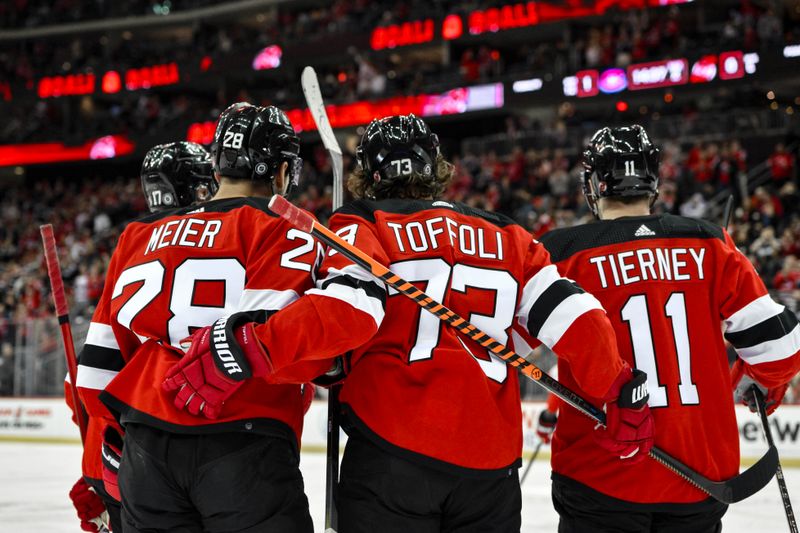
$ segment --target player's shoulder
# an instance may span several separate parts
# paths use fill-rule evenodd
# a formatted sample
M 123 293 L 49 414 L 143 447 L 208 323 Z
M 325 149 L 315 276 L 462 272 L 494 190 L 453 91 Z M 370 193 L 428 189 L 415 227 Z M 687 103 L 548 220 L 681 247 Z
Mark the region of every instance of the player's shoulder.
M 423 200 L 401 199 L 369 200 L 360 199 L 347 203 L 337 210 L 334 214 L 350 215 L 359 217 L 372 223 L 376 222 L 376 215 L 381 214 L 414 215 L 433 210 L 442 209 L 449 210 L 460 215 L 480 219 L 502 228 L 510 226 L 519 226 L 513 219 L 504 215 L 475 208 L 459 202 L 452 202 L 441 200 Z
M 232 212 L 238 209 L 252 209 L 263 214 L 278 219 L 278 215 L 273 212 L 269 209 L 269 199 L 258 197 L 236 197 L 216 200 L 212 200 L 202 204 L 160 211 L 146 215 L 134 221 L 134 223 L 147 224 L 157 223 L 165 219 L 172 217 L 206 213 L 212 214 L 217 213 L 223 214 Z
M 725 233 L 720 226 L 705 220 L 668 214 L 643 216 L 625 217 L 613 220 L 601 221 L 553 230 L 542 236 L 540 240 L 550 254 L 553 262 L 559 262 L 567 259 L 579 252 L 598 247 L 649 240 L 666 239 L 708 239 L 721 244 L 725 243 Z

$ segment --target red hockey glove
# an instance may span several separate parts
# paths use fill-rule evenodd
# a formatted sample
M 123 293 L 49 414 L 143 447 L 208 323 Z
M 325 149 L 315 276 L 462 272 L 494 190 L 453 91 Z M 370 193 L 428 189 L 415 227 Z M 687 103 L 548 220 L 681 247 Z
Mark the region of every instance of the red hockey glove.
M 255 321 L 261 322 L 266 320 L 266 312 L 237 313 L 227 318 L 220 319 L 211 326 L 202 328 L 192 335 L 190 348 L 184 357 L 167 372 L 162 388 L 166 391 L 178 391 L 173 404 L 179 409 L 184 409 L 194 415 L 203 414 L 206 418 L 215 419 L 219 416 L 223 403 L 239 389 L 247 378 L 266 376 L 272 372 L 272 364 L 264 348 L 257 339 L 254 331 Z
M 544 444 L 550 444 L 557 422 L 557 415 L 545 409 L 540 413 L 536 429 L 536 433 Z
M 121 501 L 118 483 L 118 474 L 123 444 L 123 437 L 115 427 L 108 425 L 103 432 L 103 438 L 101 450 L 102 456 L 102 476 L 106 492 L 117 501 Z
M 731 368 L 731 380 L 734 393 L 734 401 L 747 406 L 751 412 L 755 413 L 757 410 L 752 388 L 754 384 L 761 390 L 764 400 L 767 415 L 771 415 L 780 405 L 789 387 L 789 383 L 767 389 L 754 380 L 745 373 L 745 362 L 738 357 Z
M 89 486 L 83 478 L 80 478 L 69 492 L 69 496 L 76 510 L 81 523 L 80 527 L 83 531 L 96 532 L 100 532 L 101 517 L 106 511 L 105 505 L 100 498 Z
M 637 369 L 632 369 L 626 365 L 610 388 L 606 398 L 606 428 L 599 426 L 594 433 L 598 444 L 631 464 L 637 463 L 645 458 L 653 445 L 655 426 L 648 404 L 647 377 L 645 373 Z

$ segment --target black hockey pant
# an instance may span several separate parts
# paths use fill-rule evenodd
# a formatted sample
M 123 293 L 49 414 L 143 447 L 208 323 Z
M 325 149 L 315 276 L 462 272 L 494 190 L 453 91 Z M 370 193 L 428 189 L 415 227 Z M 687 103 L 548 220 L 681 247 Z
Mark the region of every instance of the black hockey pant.
M 119 473 L 119 484 L 122 497 L 123 533 L 314 533 L 297 454 L 290 442 L 282 438 L 236 433 L 225 433 L 209 435 L 186 435 L 165 432 L 148 426 L 129 424 L 126 428 L 125 442 Z
M 718 533 L 722 531 L 721 519 L 727 510 L 728 506 L 710 498 L 702 502 L 691 504 L 639 504 L 613 498 L 596 491 L 571 479 L 553 475 L 552 497 L 555 508 L 560 517 L 558 533 Z
M 509 475 L 499 479 L 476 479 L 443 472 L 408 461 L 386 452 L 361 436 L 352 434 L 347 444 L 342 464 L 340 483 L 337 496 L 337 507 L 339 514 L 339 533 L 457 533 L 478 532 L 519 533 L 521 525 L 521 497 L 517 468 Z

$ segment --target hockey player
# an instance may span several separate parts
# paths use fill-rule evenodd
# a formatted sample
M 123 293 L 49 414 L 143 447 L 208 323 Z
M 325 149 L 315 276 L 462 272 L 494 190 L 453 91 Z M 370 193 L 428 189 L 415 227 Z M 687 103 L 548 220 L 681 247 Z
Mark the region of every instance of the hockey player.
M 285 114 L 277 108 L 236 104 L 221 114 L 212 148 L 214 169 L 221 183 L 215 200 L 200 205 L 159 212 L 129 224 L 121 236 L 109 267 L 104 292 L 92 321 L 86 345 L 81 356 L 78 379 L 86 409 L 96 416 L 112 411 L 125 430 L 119 477 L 124 532 L 195 531 L 312 532 L 312 523 L 297 461 L 303 414 L 302 385 L 271 385 L 257 379 L 243 384 L 237 396 L 219 409 L 213 422 L 175 409 L 172 396 L 159 387 L 166 370 L 183 355 L 181 341 L 219 318 L 241 312 L 256 322 L 291 302 L 312 286 L 312 271 L 321 249 L 308 234 L 297 231 L 267 209 L 268 197 L 284 193 L 300 172 L 299 141 Z M 195 413 L 200 405 L 187 398 L 180 398 Z
M 200 144 L 184 141 L 158 145 L 150 149 L 144 159 L 140 175 L 144 194 L 151 212 L 179 207 L 183 207 L 211 200 L 217 192 L 218 183 L 214 176 L 210 154 Z
M 601 129 L 594 135 L 584 153 L 585 174 L 582 182 L 586 201 L 600 222 L 551 231 L 541 238 L 562 275 L 574 280 L 600 300 L 614 326 L 620 351 L 627 364 L 647 372 L 650 404 L 658 431 L 655 444 L 714 481 L 737 476 L 739 464 L 738 436 L 724 338 L 737 349 L 745 373 L 769 388 L 786 383 L 800 368 L 800 329 L 793 313 L 770 298 L 760 277 L 723 229 L 709 222 L 670 215 L 650 215 L 650 209 L 658 193 L 658 151 L 642 127 L 636 126 Z M 650 459 L 625 469 L 597 450 L 588 435 L 594 423 L 569 409 L 561 409 L 553 441 L 553 502 L 560 516 L 559 532 L 719 532 L 726 507 Z M 559 380 L 591 397 L 593 393 L 582 385 L 578 367 L 559 361 Z
M 341 397 L 349 437 L 343 461 L 337 502 L 340 532 L 520 531 L 521 498 L 518 477 L 522 440 L 518 375 L 472 340 L 461 336 L 403 296 L 394 293 L 334 250 L 324 260 L 318 287 L 262 325 L 217 322 L 211 344 L 204 333 L 196 333 L 192 350 L 171 373 L 212 408 L 229 393 L 206 395 L 207 382 L 220 383 L 218 365 L 229 357 L 215 339 L 239 346 L 229 350 L 237 367 L 265 376 L 298 359 L 328 358 L 352 349 Z M 635 460 L 647 454 L 654 430 L 645 400 L 634 404 L 632 389 L 647 382 L 642 373 L 635 374 L 618 357 L 612 330 L 598 301 L 568 280 L 559 276 L 546 251 L 522 228 L 506 217 L 438 199 L 451 179 L 452 167 L 440 153 L 438 138 L 421 119 L 411 115 L 377 119 L 369 125 L 357 150 L 358 170 L 348 179 L 349 190 L 359 199 L 338 210 L 330 220 L 331 228 L 355 245 L 501 341 L 506 341 L 515 319 L 573 365 L 583 387 L 607 403 L 609 430 L 596 432 L 599 442 L 615 454 Z M 249 339 L 245 346 L 232 340 L 236 337 Z M 229 384 L 236 374 L 226 372 Z M 293 334 L 302 323 L 302 334 Z
M 154 146 L 148 151 L 144 158 L 140 174 L 143 192 L 151 212 L 178 207 L 184 207 L 210 200 L 218 190 L 218 183 L 214 177 L 210 155 L 202 146 L 196 143 L 182 141 Z M 112 531 L 121 531 L 119 493 L 116 480 L 122 442 L 121 430 L 113 424 L 106 423 L 103 418 L 90 419 L 87 440 L 84 444 L 83 471 L 85 475 L 72 488 L 70 496 L 81 520 L 83 529 L 96 532 L 100 527 L 96 520 L 106 510 Z M 71 408 L 71 394 L 68 389 L 65 395 Z M 69 388 L 68 380 L 64 385 Z

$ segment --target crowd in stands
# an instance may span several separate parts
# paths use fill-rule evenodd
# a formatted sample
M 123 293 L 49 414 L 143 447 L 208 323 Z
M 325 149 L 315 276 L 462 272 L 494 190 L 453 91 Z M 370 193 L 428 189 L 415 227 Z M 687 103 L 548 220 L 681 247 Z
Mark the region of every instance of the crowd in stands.
M 370 54 L 368 50 L 351 50 L 333 65 L 317 65 L 324 96 L 331 102 L 346 102 L 404 94 L 439 92 L 459 86 L 494 80 L 513 74 L 548 75 L 556 79 L 584 68 L 620 66 L 677 55 L 718 52 L 721 45 L 750 50 L 800 39 L 800 25 L 769 7 L 756 7 L 748 0 L 728 11 L 691 4 L 678 7 L 620 12 L 601 22 L 569 21 L 559 38 L 492 44 L 453 45 L 437 57 L 410 61 L 401 54 Z M 127 32 L 24 40 L 0 45 L 0 79 L 31 86 L 43 76 L 90 71 L 102 72 L 111 64 L 116 70 L 175 61 L 182 65 L 197 65 L 202 57 L 208 58 L 212 65 L 225 64 L 225 58 L 253 54 L 266 45 L 296 43 L 347 32 L 368 32 L 377 25 L 468 11 L 492 2 L 419 1 L 409 2 L 371 2 L 364 0 L 340 0 L 330 5 L 306 8 L 282 7 L 257 26 L 234 23 L 210 26 L 201 22 L 186 31 L 146 38 L 134 38 Z M 216 102 L 240 99 L 236 93 L 244 90 L 251 101 L 261 101 L 290 108 L 303 105 L 301 91 L 285 89 L 296 86 L 301 66 L 286 61 L 271 77 L 250 85 L 228 83 L 225 76 L 219 76 L 216 89 L 176 93 L 153 90 L 110 98 L 80 97 L 66 105 L 59 98 L 8 106 L 4 123 L 0 128 L 0 142 L 30 142 L 51 140 L 53 131 L 76 142 L 111 133 L 146 134 L 174 123 L 190 124 L 201 109 L 215 109 Z M 101 5 L 86 12 L 111 9 L 112 2 L 39 2 L 18 0 L 19 10 L 6 5 L 6 20 L 13 16 L 28 20 L 52 5 L 51 12 L 74 5 Z M 133 1 L 132 14 L 141 7 L 146 11 L 159 1 Z M 174 2 L 173 8 L 205 4 L 204 0 Z M 708 8 L 701 18 L 695 11 Z

